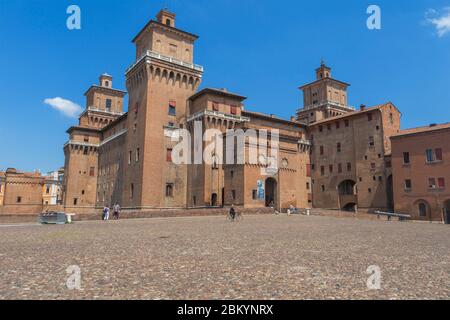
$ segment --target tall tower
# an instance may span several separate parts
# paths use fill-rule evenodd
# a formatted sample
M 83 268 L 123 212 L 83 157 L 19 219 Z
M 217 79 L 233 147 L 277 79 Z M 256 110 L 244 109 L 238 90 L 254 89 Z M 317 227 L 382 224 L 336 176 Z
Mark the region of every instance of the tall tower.
M 194 43 L 198 37 L 188 32 L 175 28 L 175 14 L 162 9 L 158 14 L 156 20 L 151 20 L 138 34 L 133 41 L 136 46 L 136 62 L 126 71 L 126 80 L 129 96 L 128 130 L 126 140 L 126 157 L 124 165 L 124 179 L 123 206 L 139 209 L 166 208 L 178 208 L 186 206 L 186 198 L 187 170 L 186 166 L 174 165 L 171 160 L 171 152 L 176 143 L 171 141 L 172 132 L 176 129 L 185 127 L 188 98 L 194 94 L 201 82 L 203 71 L 203 67 L 193 64 Z
M 123 99 L 126 92 L 112 88 L 112 82 L 113 78 L 108 74 L 104 74 L 100 76 L 98 85 L 92 85 L 85 94 L 86 98 L 86 108 L 80 116 L 78 125 L 68 129 L 69 141 L 64 145 L 65 161 L 65 171 L 63 187 L 63 202 L 67 211 L 76 213 L 81 212 L 87 212 L 94 208 L 96 203 L 96 197 L 98 169 L 98 154 L 101 138 L 101 130 L 123 114 Z
M 331 77 L 331 68 L 327 66 L 323 60 L 322 61 L 320 67 L 316 69 L 316 80 L 313 82 L 300 87 L 304 94 L 303 108 L 299 109 L 297 112 L 298 121 L 308 124 L 328 118 L 350 112 L 355 110 L 347 104 L 347 89 L 350 85 L 342 81 L 336 80 Z

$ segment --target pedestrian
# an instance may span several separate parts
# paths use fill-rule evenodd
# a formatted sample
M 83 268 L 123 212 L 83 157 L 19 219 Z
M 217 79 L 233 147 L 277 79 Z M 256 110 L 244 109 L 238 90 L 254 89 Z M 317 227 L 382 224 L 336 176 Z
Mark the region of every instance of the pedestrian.
M 108 221 L 109 219 L 110 210 L 108 205 L 106 205 L 103 210 L 103 219 L 104 221 Z
M 234 208 L 234 204 L 233 203 L 230 209 L 229 214 L 233 222 L 235 220 L 236 212 Z
M 117 202 L 114 206 L 114 209 L 113 216 L 115 220 L 119 220 L 120 216 L 120 209 L 121 209 L 119 204 Z

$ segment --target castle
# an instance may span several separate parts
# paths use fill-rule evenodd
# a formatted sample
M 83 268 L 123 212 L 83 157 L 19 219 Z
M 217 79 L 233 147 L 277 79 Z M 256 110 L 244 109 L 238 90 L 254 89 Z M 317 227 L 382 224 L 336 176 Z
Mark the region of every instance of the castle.
M 99 85 L 93 85 L 86 93 L 86 108 L 80 116 L 78 125 L 67 130 L 70 137 L 64 148 L 65 158 L 64 206 L 66 211 L 78 213 L 91 212 L 106 205 L 118 203 L 126 210 L 142 210 L 229 206 L 233 204 L 247 208 L 259 208 L 271 206 L 284 210 L 291 205 L 301 208 L 316 207 L 354 210 L 358 208 L 392 208 L 392 179 L 390 165 L 390 142 L 388 136 L 400 130 L 400 113 L 392 103 L 356 110 L 347 104 L 347 83 L 332 78 L 331 69 L 322 62 L 316 73 L 316 80 L 300 88 L 304 96 L 304 105 L 290 121 L 270 115 L 246 111 L 244 105 L 245 97 L 222 89 L 206 88 L 198 92 L 203 77 L 203 67 L 194 63 L 194 46 L 197 36 L 176 27 L 176 14 L 161 9 L 156 19 L 149 22 L 132 41 L 136 47 L 136 60 L 126 71 L 127 93 L 113 88 L 113 78 L 107 74 L 100 76 Z M 176 143 L 172 138 L 180 128 L 194 134 L 195 128 L 199 123 L 203 131 L 214 129 L 224 135 L 230 130 L 276 130 L 280 136 L 277 151 L 278 168 L 269 175 L 264 172 L 265 162 L 251 162 L 247 157 L 243 163 L 226 164 L 222 162 L 185 164 L 175 164 L 172 157 Z M 129 96 L 128 112 L 124 112 L 123 98 L 128 92 Z M 252 150 L 252 143 L 246 140 L 244 152 Z M 261 154 L 262 159 L 271 155 Z

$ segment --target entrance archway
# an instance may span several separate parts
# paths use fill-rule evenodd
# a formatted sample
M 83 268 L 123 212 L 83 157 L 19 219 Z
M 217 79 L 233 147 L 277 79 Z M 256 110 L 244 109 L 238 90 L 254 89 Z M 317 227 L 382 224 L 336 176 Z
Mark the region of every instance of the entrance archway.
M 355 195 L 356 193 L 355 185 L 356 185 L 355 181 L 351 180 L 345 180 L 341 182 L 338 187 L 339 195 Z
M 344 180 L 338 185 L 339 201 L 339 206 L 341 210 L 351 212 L 356 212 L 357 204 L 358 202 L 356 188 L 356 182 L 352 180 Z
M 448 199 L 448 200 L 444 202 L 444 221 L 446 224 L 450 224 L 450 199 Z
M 345 205 L 342 209 L 343 211 L 352 212 L 356 212 L 356 204 L 354 203 L 349 203 Z
M 216 207 L 218 205 L 217 201 L 218 199 L 218 195 L 215 193 L 213 193 L 211 197 L 211 206 Z
M 265 203 L 266 207 L 268 207 L 272 206 L 276 207 L 277 197 L 276 198 L 277 185 L 277 181 L 273 178 L 267 178 L 265 182 Z

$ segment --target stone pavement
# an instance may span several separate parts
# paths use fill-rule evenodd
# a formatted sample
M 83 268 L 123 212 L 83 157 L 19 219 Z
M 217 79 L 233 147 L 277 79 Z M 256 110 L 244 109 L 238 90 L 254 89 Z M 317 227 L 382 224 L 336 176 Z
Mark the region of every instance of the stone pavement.
M 79 222 L 73 225 L 57 226 L 20 225 L 16 226 L 0 226 L 0 299 L 350 299 L 450 299 L 450 226 L 418 223 L 405 223 L 311 216 L 246 216 L 241 223 L 226 222 L 224 217 L 158 218 L 102 222 L 98 221 Z M 370 265 L 379 265 L 382 275 L 381 290 L 368 290 L 366 283 L 369 276 L 366 271 Z M 81 269 L 81 290 L 69 290 L 66 286 L 68 275 L 66 269 L 74 264 Z

